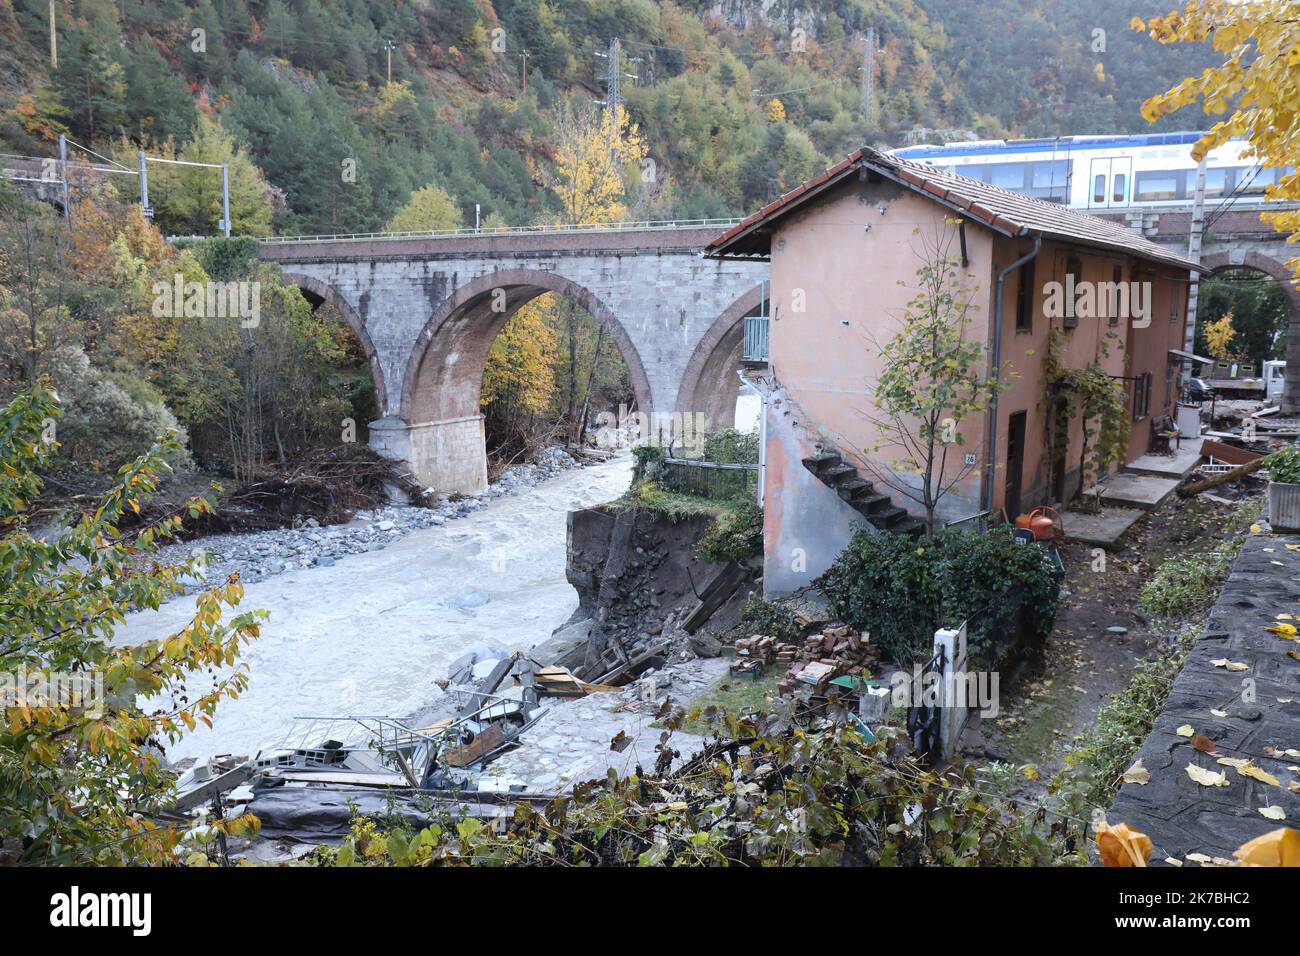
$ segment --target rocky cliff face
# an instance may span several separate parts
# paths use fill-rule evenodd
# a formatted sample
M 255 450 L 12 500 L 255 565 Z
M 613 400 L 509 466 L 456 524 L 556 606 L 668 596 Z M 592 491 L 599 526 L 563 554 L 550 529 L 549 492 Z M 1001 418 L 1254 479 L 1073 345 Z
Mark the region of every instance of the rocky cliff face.
M 811 8 L 806 0 L 736 0 L 715 0 L 708 13 L 738 30 L 743 31 L 759 27 L 782 29 L 802 28 L 812 34 L 821 19 Z

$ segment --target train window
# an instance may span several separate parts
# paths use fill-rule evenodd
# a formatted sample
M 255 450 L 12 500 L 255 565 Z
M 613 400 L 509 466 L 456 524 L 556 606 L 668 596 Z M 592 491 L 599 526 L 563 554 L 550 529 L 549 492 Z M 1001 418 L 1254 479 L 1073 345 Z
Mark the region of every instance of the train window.
M 996 186 L 1010 190 L 1020 191 L 1024 189 L 1025 183 L 1025 163 L 999 163 L 989 165 L 988 169 L 991 176 L 986 181 Z
M 1028 194 L 1036 198 L 1061 203 L 1069 202 L 1069 175 L 1070 165 L 1067 159 L 1057 161 L 1038 161 L 1031 164 L 1031 184 Z
M 1093 203 L 1105 203 L 1105 194 L 1106 176 L 1103 174 L 1099 174 L 1094 178 L 1093 199 Z
M 1257 169 L 1253 167 L 1244 167 L 1235 169 L 1239 192 L 1246 195 L 1263 195 L 1266 186 L 1275 183 L 1283 176 L 1289 174 L 1291 168 L 1283 169 Z
M 1205 197 L 1221 197 L 1227 193 L 1228 172 L 1227 168 L 1207 169 L 1205 183 Z M 1194 196 L 1195 183 L 1197 174 L 1192 170 L 1189 174 L 1189 185 L 1188 194 Z
M 1165 201 L 1182 198 L 1184 171 L 1141 171 L 1136 174 L 1134 201 L 1141 202 Z
M 1030 261 L 1021 266 L 1019 273 L 1019 282 L 1017 291 L 1016 320 L 1015 331 L 1020 332 L 1032 332 L 1033 326 L 1034 296 L 1033 292 L 1034 280 L 1034 260 Z
M 1118 173 L 1114 176 L 1113 193 L 1112 202 L 1123 202 L 1125 198 L 1127 181 L 1127 177 L 1122 173 Z

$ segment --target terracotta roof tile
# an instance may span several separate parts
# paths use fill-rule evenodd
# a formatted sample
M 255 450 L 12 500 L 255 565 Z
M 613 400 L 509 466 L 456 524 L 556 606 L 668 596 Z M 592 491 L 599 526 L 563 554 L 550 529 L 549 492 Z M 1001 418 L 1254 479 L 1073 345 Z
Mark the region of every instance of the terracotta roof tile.
M 989 227 L 1009 235 L 1040 234 L 1065 240 L 1120 251 L 1178 267 L 1195 270 L 1200 267 L 1182 256 L 1118 224 L 1060 205 L 1017 194 L 1005 189 L 870 149 L 860 149 L 721 234 L 704 249 L 707 256 L 761 257 L 770 253 L 769 229 L 757 234 L 758 227 L 768 227 L 799 205 L 847 177 L 859 167 L 865 167 L 960 210 Z

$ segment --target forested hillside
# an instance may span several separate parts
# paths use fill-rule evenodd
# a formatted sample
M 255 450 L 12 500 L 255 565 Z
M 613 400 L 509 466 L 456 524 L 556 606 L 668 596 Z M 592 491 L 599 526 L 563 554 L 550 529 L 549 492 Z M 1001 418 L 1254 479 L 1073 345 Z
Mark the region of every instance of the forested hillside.
M 733 216 L 751 211 L 857 146 L 959 137 L 1111 132 L 1143 129 L 1137 103 L 1199 68 L 1200 50 L 1157 46 L 1126 27 L 1130 16 L 1163 10 L 1168 0 L 1102 0 L 1089 6 L 1046 0 L 1028 14 L 1013 0 L 172 0 L 54 0 L 56 51 L 51 49 L 49 0 L 0 0 L 0 153 L 52 158 L 66 134 L 72 162 L 120 163 L 119 175 L 83 172 L 70 176 L 69 216 L 0 182 L 0 398 L 48 377 L 64 398 L 63 463 L 77 473 L 108 474 L 168 427 L 184 427 L 187 452 L 201 468 L 247 480 L 264 466 L 331 443 L 380 414 L 362 346 L 330 306 L 315 310 L 272 269 L 259 268 L 249 240 L 167 243 L 163 237 L 213 237 L 222 212 L 219 176 L 211 168 L 149 164 L 151 223 L 139 218 L 138 155 L 229 166 L 232 231 L 238 236 L 454 228 L 481 220 L 484 226 Z M 511 462 L 554 440 L 579 441 L 593 412 L 632 402 L 627 367 L 597 323 L 573 304 L 547 295 L 522 309 L 493 346 L 482 391 L 493 461 Z M 260 283 L 263 306 L 257 327 L 214 326 L 179 310 L 160 310 L 154 287 L 171 288 L 177 278 Z M 617 38 L 621 110 L 607 110 L 611 41 Z
M 1130 17 L 1165 10 L 1169 0 L 1044 1 L 1034 12 L 1008 0 L 533 0 L 55 0 L 59 67 L 50 65 L 47 0 L 0 0 L 0 152 L 52 156 L 59 132 L 132 166 L 135 150 L 204 161 L 235 161 L 236 229 L 245 233 L 351 231 L 382 229 L 420 187 L 433 186 L 451 199 L 428 224 L 472 222 L 476 203 L 489 224 L 540 222 L 564 217 L 554 189 L 557 142 L 566 118 L 604 96 L 610 39 L 621 38 L 622 97 L 648 145 L 647 161 L 634 181 L 629 214 L 650 219 L 719 216 L 746 212 L 863 142 L 902 143 L 910 132 L 931 139 L 956 130 L 983 137 L 1137 130 L 1145 127 L 1136 109 L 1140 100 L 1201 67 L 1198 49 L 1160 47 L 1126 27 Z M 201 173 L 161 180 L 152 198 L 165 233 L 212 233 L 215 191 Z M 868 27 L 877 31 L 870 102 L 865 112 L 863 74 Z

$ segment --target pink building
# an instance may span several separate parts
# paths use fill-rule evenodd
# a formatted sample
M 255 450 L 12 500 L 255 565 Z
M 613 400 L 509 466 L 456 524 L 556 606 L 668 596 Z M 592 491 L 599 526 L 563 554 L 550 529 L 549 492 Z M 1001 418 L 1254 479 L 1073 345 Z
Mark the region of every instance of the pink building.
M 940 250 L 958 263 L 960 291 L 972 304 L 965 336 L 984 345 L 988 375 L 997 367 L 1008 386 L 989 411 L 956 424 L 963 441 L 946 466 L 954 488 L 940 503 L 937 517 L 948 522 L 989 510 L 1014 516 L 1036 504 L 1069 501 L 1085 481 L 1085 428 L 1067 393 L 1051 387 L 1044 368 L 1053 331 L 1062 367 L 1082 369 L 1096 363 L 1125 388 L 1131 421 L 1129 461 L 1151 449 L 1155 422 L 1175 412 L 1180 359 L 1169 350 L 1183 348 L 1188 282 L 1195 263 L 1114 223 L 865 148 L 760 210 L 710 243 L 706 256 L 770 260 L 770 369 L 765 416 L 765 590 L 780 595 L 807 583 L 827 569 L 862 523 L 884 530 L 915 534 L 923 524 L 916 502 L 867 478 L 897 457 L 869 450 L 879 442 L 872 387 L 882 368 L 877 346 L 895 336 L 916 286 L 917 269 Z M 919 482 L 890 468 L 894 480 Z

